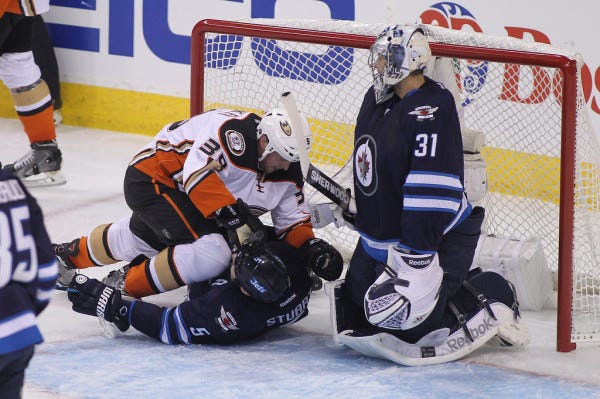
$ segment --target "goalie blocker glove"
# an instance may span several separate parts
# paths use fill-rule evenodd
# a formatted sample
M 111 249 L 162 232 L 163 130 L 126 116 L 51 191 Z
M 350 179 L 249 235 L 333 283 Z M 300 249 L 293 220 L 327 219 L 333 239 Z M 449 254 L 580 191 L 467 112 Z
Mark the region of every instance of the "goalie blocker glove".
M 338 250 L 322 239 L 315 238 L 306 242 L 303 246 L 307 251 L 308 249 L 309 257 L 308 266 L 316 275 L 328 281 L 332 281 L 339 278 L 343 269 L 343 259 Z
M 422 254 L 406 253 L 401 249 L 395 246 L 388 249 L 388 265 L 384 271 L 368 289 L 364 299 L 364 309 L 367 320 L 372 324 L 381 328 L 404 330 L 414 328 L 420 324 L 431 314 L 437 303 L 443 277 L 443 271 L 440 265 L 437 253 L 433 254 Z
M 91 279 L 86 276 L 78 273 L 71 282 L 67 291 L 67 295 L 70 302 L 72 302 L 72 309 L 76 312 L 105 319 L 106 321 L 114 323 L 123 332 L 129 328 L 128 315 L 130 302 L 121 299 L 121 293 L 114 288 L 104 284 L 96 279 Z

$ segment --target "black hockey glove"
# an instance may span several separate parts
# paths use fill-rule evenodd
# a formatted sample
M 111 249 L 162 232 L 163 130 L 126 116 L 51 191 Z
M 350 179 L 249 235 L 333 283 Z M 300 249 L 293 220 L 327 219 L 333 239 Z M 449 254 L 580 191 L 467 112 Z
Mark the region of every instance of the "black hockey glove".
M 307 241 L 303 246 L 308 250 L 309 256 L 309 262 L 308 266 L 313 270 L 316 275 L 328 281 L 332 281 L 339 278 L 343 269 L 343 259 L 340 253 L 335 248 L 325 241 L 318 238 Z
M 70 283 L 67 290 L 68 298 L 72 303 L 72 309 L 76 312 L 92 316 L 103 317 L 106 321 L 113 322 L 121 331 L 125 331 L 129 328 L 128 317 L 129 302 L 121 299 L 121 293 L 114 288 L 106 285 L 95 279 L 91 279 L 82 274 L 77 274 Z
M 240 199 L 238 199 L 237 203 L 225 206 L 215 211 L 216 216 L 217 224 L 221 227 L 228 230 L 233 230 L 245 225 L 250 214 L 250 210 L 248 206 Z

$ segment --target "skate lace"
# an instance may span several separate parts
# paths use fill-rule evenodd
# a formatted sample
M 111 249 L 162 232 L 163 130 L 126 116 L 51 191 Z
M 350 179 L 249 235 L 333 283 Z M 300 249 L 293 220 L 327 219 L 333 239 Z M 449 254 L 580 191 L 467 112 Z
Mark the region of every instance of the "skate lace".
M 29 150 L 25 155 L 16 161 L 15 160 L 14 167 L 15 169 L 19 169 L 27 166 L 34 163 L 35 159 L 35 150 Z

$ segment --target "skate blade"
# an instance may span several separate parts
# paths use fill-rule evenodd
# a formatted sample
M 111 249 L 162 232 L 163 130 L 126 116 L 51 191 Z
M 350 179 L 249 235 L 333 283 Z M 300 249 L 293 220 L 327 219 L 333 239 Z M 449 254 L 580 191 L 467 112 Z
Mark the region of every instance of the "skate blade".
M 21 180 L 25 186 L 29 188 L 42 187 L 48 187 L 62 185 L 66 183 L 66 179 L 60 171 L 54 172 L 43 172 L 36 175 L 31 176 L 24 178 Z

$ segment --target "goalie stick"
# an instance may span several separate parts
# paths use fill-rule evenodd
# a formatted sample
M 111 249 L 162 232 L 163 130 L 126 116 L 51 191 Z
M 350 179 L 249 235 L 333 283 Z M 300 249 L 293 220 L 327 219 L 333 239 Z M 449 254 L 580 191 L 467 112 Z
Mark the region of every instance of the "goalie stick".
M 301 117 L 294 97 L 292 93 L 288 91 L 283 93 L 281 97 L 282 104 L 288 115 L 292 129 L 292 133 L 296 139 L 297 143 L 301 168 L 304 180 L 318 191 L 334 202 L 344 210 L 348 210 L 351 196 L 350 188 L 345 188 L 336 182 L 311 163 L 308 157 L 305 140 L 306 135 L 302 130 L 303 125 L 301 122 Z

